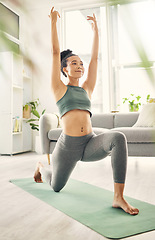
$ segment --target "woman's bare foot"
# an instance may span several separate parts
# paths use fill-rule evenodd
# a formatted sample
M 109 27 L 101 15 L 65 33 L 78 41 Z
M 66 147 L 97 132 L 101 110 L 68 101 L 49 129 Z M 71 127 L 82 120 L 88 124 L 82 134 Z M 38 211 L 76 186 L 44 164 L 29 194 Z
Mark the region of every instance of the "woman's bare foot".
M 125 212 L 130 214 L 131 215 L 137 215 L 139 212 L 140 211 L 136 208 L 135 208 L 128 203 L 124 198 L 123 196 L 124 186 L 126 186 L 122 183 L 114 183 L 114 196 L 113 205 L 111 205 L 115 208 L 122 208 Z
M 36 168 L 34 175 L 34 179 L 36 181 L 34 182 L 41 183 L 43 182 L 40 171 L 40 168 L 44 166 L 43 165 L 41 162 L 38 162 Z
M 128 203 L 123 197 L 119 198 L 115 198 L 114 196 L 114 199 L 112 207 L 117 208 L 122 208 L 125 212 L 130 214 L 131 215 L 137 215 L 139 212 L 140 211 L 136 208 L 135 208 Z

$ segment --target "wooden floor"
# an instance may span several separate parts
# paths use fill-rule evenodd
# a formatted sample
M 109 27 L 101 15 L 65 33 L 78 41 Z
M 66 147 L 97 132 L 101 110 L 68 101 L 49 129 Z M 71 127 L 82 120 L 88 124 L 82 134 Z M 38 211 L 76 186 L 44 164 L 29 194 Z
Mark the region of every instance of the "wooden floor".
M 47 159 L 46 155 L 39 155 L 33 152 L 11 156 L 0 156 L 0 236 L 0 240 L 86 240 L 100 240 L 107 239 L 76 221 L 31 195 L 9 182 L 9 179 L 32 177 L 37 161 L 41 161 L 47 165 Z M 125 195 L 144 201 L 155 204 L 155 158 L 137 158 L 129 157 L 128 162 L 128 169 L 125 192 Z M 112 172 L 111 169 L 110 157 L 108 157 L 102 161 L 91 163 L 85 163 L 79 162 L 71 177 L 80 180 L 84 181 L 109 190 L 113 190 Z M 126 240 L 155 240 L 155 231 L 146 233 L 134 236 L 135 237 L 126 238 Z

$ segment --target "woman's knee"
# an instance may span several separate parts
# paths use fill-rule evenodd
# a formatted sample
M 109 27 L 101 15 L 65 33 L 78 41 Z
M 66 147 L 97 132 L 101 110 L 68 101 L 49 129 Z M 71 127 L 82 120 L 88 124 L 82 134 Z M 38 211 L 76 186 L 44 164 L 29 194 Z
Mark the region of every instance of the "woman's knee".
M 51 185 L 53 190 L 55 191 L 53 192 L 60 192 L 61 190 L 65 185 L 63 182 L 63 184 L 61 183 L 52 183 L 52 185 Z
M 57 186 L 52 186 L 52 188 L 54 191 L 55 192 L 60 192 L 61 189 L 63 189 Z
M 56 188 L 53 188 L 54 192 L 60 192 L 61 189 L 57 188 L 59 189 Z
M 124 133 L 118 131 L 114 131 L 114 141 L 118 143 L 126 143 L 127 139 L 126 141 L 126 137 Z
M 62 185 L 60 183 L 53 181 L 51 185 L 51 186 L 55 193 L 56 192 L 60 192 L 61 188 L 62 190 Z

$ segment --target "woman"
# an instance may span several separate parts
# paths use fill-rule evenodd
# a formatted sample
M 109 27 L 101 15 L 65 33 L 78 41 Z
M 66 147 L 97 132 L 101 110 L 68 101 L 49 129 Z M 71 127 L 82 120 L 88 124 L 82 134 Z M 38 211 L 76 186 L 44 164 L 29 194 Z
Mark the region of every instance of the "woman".
M 98 29 L 95 15 L 87 17 L 87 20 L 92 22 L 92 27 L 94 34 L 93 44 L 90 63 L 89 65 L 87 78 L 80 88 L 79 85 L 79 79 L 83 76 L 84 72 L 83 63 L 80 58 L 69 50 L 64 51 L 60 54 L 59 44 L 57 30 L 57 20 L 60 15 L 53 7 L 49 15 L 51 22 L 52 58 L 53 56 L 52 68 L 51 85 L 62 120 L 63 126 L 63 131 L 57 142 L 57 143 L 52 155 L 52 172 L 46 168 L 39 162 L 36 169 L 34 177 L 36 182 L 42 182 L 42 176 L 51 186 L 55 192 L 59 192 L 65 185 L 76 164 L 79 160 L 84 161 L 96 161 L 104 158 L 111 153 L 111 158 L 113 171 L 114 185 L 114 193 L 113 208 L 121 208 L 126 212 L 132 215 L 138 214 L 139 210 L 130 205 L 124 198 L 123 195 L 126 171 L 127 155 L 127 145 L 125 135 L 119 132 L 109 131 L 96 136 L 93 132 L 90 118 L 91 116 L 90 102 L 91 96 L 95 86 L 97 74 L 97 66 L 99 42 Z M 60 67 L 62 72 L 67 77 L 68 83 L 66 86 L 61 80 L 60 74 Z

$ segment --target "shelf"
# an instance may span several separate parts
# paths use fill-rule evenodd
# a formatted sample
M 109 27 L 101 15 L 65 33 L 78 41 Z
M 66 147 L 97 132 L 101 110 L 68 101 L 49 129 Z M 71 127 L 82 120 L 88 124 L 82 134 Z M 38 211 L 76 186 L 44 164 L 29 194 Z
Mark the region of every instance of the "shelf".
M 23 90 L 23 87 L 15 85 L 13 85 L 13 88 L 21 90 Z
M 22 134 L 22 132 L 12 132 L 13 135 L 18 135 Z
M 27 119 L 23 117 L 23 105 L 32 100 L 32 81 L 29 67 L 24 73 L 23 58 L 21 55 L 16 54 L 12 52 L 0 52 L 0 58 L 3 69 L 4 67 L 4 73 L 2 70 L 0 73 L 0 95 L 2 100 L 7 99 L 0 107 L 0 154 L 12 154 L 29 151 L 32 149 L 32 130 L 27 122 L 31 117 Z M 13 130 L 19 130 L 16 132 Z M 7 75 L 5 73 L 6 71 Z
M 27 121 L 31 119 L 31 118 L 26 119 L 28 118 L 22 118 L 23 121 Z
M 29 80 L 31 80 L 31 77 L 25 74 L 23 74 L 23 78 Z

